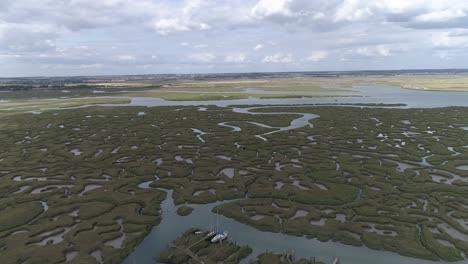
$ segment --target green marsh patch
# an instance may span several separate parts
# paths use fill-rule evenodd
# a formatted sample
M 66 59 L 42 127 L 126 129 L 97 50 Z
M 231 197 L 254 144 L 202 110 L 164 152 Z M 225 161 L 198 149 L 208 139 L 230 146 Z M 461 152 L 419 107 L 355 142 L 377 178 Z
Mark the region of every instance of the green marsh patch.
M 74 261 L 93 263 L 100 254 L 105 264 L 119 262 L 161 221 L 160 206 L 166 195 L 160 188 L 173 190 L 174 201 L 178 205 L 225 201 L 215 211 L 261 230 L 306 236 L 324 241 L 331 240 L 346 244 L 396 252 L 403 255 L 427 259 L 452 261 L 462 259 L 462 252 L 467 254 L 468 186 L 468 171 L 457 169 L 468 161 L 468 134 L 461 128 L 468 124 L 468 109 L 458 107 L 434 109 L 390 109 L 320 106 L 274 107 L 254 110 L 273 114 L 261 115 L 234 113 L 231 108 L 208 106 L 205 112 L 196 107 L 95 107 L 46 111 L 37 114 L 0 112 L 0 191 L 1 226 L 0 237 L 1 258 L 7 263 L 18 263 L 27 258 L 39 261 L 64 262 L 68 252 L 73 252 Z M 302 115 L 296 113 L 311 113 L 320 116 L 300 128 L 267 134 L 287 126 Z M 274 114 L 279 112 L 289 112 L 293 114 Z M 239 128 L 225 127 L 223 123 Z M 254 135 L 263 135 L 264 141 Z

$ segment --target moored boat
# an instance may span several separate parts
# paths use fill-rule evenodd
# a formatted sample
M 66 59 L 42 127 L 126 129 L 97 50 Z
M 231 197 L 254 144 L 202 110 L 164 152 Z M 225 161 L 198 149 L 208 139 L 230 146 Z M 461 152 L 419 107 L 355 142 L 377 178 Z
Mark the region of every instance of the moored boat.
M 214 243 L 222 241 L 227 238 L 228 235 L 226 231 L 219 233 L 214 236 L 211 240 L 212 243 Z

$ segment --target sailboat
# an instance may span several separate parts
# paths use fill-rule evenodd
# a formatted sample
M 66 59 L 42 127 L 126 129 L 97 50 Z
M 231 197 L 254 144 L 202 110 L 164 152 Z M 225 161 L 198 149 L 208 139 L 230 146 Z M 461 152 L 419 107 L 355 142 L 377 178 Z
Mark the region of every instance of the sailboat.
M 212 243 L 220 242 L 227 238 L 228 234 L 227 231 L 223 231 L 223 232 L 217 233 L 211 240 Z M 216 231 L 218 232 L 219 222 L 219 212 L 217 212 L 217 224 Z
M 211 240 L 212 243 L 214 243 L 222 241 L 227 238 L 228 234 L 227 231 L 226 231 L 219 233 L 214 236 Z

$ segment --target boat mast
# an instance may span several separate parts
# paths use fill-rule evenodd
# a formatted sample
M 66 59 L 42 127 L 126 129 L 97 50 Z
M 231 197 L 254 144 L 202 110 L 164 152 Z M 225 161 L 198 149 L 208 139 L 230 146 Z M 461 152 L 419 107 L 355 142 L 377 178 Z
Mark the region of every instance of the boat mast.
M 216 233 L 219 233 L 219 209 L 217 209 L 216 225 Z

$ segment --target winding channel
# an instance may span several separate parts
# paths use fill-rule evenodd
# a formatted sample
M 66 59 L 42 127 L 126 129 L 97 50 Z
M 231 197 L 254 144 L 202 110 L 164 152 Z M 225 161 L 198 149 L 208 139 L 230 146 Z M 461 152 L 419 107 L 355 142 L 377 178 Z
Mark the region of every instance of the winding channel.
M 162 220 L 160 224 L 154 227 L 146 237 L 122 263 L 127 264 L 145 264 L 154 263 L 154 259 L 158 257 L 161 252 L 165 250 L 168 244 L 189 228 L 198 228 L 206 230 L 214 230 L 218 220 L 220 229 L 228 230 L 230 239 L 241 245 L 249 245 L 254 252 L 240 263 L 247 263 L 263 252 L 267 251 L 281 254 L 292 248 L 297 256 L 303 258 L 313 257 L 326 263 L 331 263 L 335 257 L 339 257 L 342 262 L 348 264 L 375 264 L 377 259 L 380 264 L 427 264 L 444 263 L 401 256 L 394 252 L 372 250 L 366 247 L 356 247 L 330 241 L 322 242 L 316 239 L 309 239 L 305 237 L 292 236 L 280 233 L 265 232 L 223 216 L 213 213 L 212 210 L 215 206 L 232 201 L 226 201 L 207 204 L 189 204 L 195 210 L 189 215 L 184 217 L 177 214 L 177 207 L 174 203 L 172 190 L 166 190 L 167 198 L 162 204 Z M 253 110 L 265 108 L 275 108 L 269 105 L 264 107 L 232 108 L 233 112 L 237 113 L 257 115 L 265 115 L 292 114 L 302 116 L 291 121 L 290 125 L 285 127 L 271 127 L 260 123 L 254 124 L 263 127 L 275 128 L 276 130 L 256 136 L 262 139 L 268 140 L 262 136 L 312 125 L 310 120 L 320 117 L 315 114 L 291 112 L 252 112 Z M 240 127 L 227 125 L 228 122 L 218 123 L 219 126 L 231 128 L 232 132 L 241 131 Z M 153 181 L 138 184 L 138 188 L 149 189 Z
M 258 135 L 255 136 L 265 141 L 268 141 L 264 136 L 284 131 L 296 129 L 301 128 L 306 126 L 313 127 L 313 125 L 308 121 L 320 117 L 317 115 L 308 113 L 288 112 L 252 112 L 252 110 L 263 109 L 267 109 L 274 108 L 274 106 L 267 106 L 263 107 L 238 108 L 234 108 L 231 110 L 235 113 L 238 113 L 254 115 L 300 115 L 302 116 L 291 121 L 290 125 L 286 127 L 274 127 L 268 126 L 260 123 L 252 122 L 248 122 L 261 127 L 270 128 L 275 128 L 276 130 Z
M 261 253 L 266 251 L 282 254 L 290 249 L 294 249 L 297 256 L 304 258 L 314 257 L 326 263 L 332 263 L 334 257 L 339 257 L 342 262 L 348 264 L 375 264 L 377 259 L 380 264 L 427 264 L 444 263 L 401 256 L 392 252 L 372 250 L 366 247 L 354 247 L 335 242 L 322 242 L 316 239 L 310 239 L 277 233 L 265 232 L 223 216 L 213 213 L 212 209 L 216 206 L 230 201 L 219 202 L 201 205 L 195 204 L 188 205 L 195 209 L 190 215 L 185 217 L 177 215 L 172 194 L 173 190 L 166 190 L 167 198 L 162 204 L 162 220 L 160 224 L 154 227 L 147 236 L 122 263 L 125 264 L 147 264 L 154 263 L 155 258 L 166 249 L 167 245 L 188 229 L 193 227 L 208 230 L 214 230 L 218 218 L 220 229 L 229 231 L 229 239 L 241 245 L 248 245 L 253 249 L 253 253 L 241 263 L 247 263 Z M 140 188 L 151 188 L 145 185 Z M 460 264 L 466 262 L 455 262 Z

